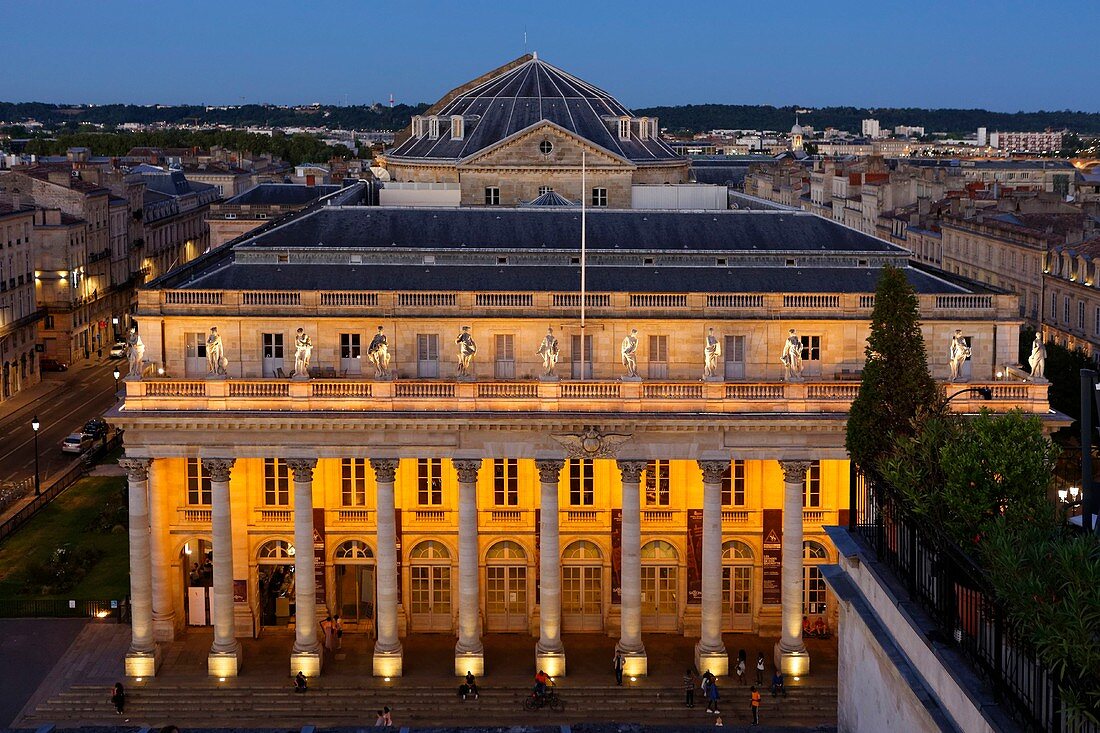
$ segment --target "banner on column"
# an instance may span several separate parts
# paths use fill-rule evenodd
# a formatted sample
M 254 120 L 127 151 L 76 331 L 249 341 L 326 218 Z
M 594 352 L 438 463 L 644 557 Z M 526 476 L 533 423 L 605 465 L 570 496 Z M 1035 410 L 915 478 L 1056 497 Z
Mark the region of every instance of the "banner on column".
M 541 512 L 540 508 L 535 508 L 534 512 L 535 534 L 535 555 L 536 559 L 535 568 L 535 604 L 541 604 Z
M 687 531 L 688 535 L 687 550 L 687 604 L 692 605 L 701 604 L 702 594 L 702 569 L 701 565 L 703 525 L 703 511 L 699 509 L 688 509 L 687 514 Z
M 313 512 L 313 539 L 315 582 L 315 594 L 316 602 L 321 608 L 327 604 L 325 578 L 326 578 L 325 565 L 325 509 L 314 507 Z
M 401 605 L 402 599 L 402 535 L 401 508 L 395 508 L 395 533 L 396 555 L 397 593 L 397 602 Z
M 763 536 L 763 576 L 762 603 L 766 605 L 778 605 L 782 603 L 782 509 L 763 509 L 762 514 Z
M 621 604 L 621 596 L 622 542 L 622 509 L 612 508 L 611 514 L 611 604 Z

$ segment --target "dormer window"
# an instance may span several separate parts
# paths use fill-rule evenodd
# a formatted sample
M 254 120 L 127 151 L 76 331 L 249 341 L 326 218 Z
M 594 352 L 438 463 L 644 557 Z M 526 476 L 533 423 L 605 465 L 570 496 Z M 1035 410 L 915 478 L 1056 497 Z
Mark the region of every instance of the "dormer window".
M 455 115 L 451 117 L 451 138 L 454 140 L 462 140 L 464 137 L 464 118 L 460 115 Z
M 647 139 L 649 135 L 649 131 L 648 118 L 643 117 L 637 120 L 638 128 L 638 135 L 641 140 Z
M 619 117 L 619 140 L 628 140 L 630 137 L 630 117 Z
M 648 118 L 647 123 L 648 123 L 649 131 L 648 138 L 654 140 L 658 139 L 659 135 L 658 118 Z
M 440 133 L 439 126 L 439 118 L 434 116 L 429 118 L 429 126 L 428 135 L 429 139 L 435 140 L 439 138 Z
M 422 137 L 424 134 L 424 117 L 417 115 L 412 117 L 412 135 L 415 137 Z

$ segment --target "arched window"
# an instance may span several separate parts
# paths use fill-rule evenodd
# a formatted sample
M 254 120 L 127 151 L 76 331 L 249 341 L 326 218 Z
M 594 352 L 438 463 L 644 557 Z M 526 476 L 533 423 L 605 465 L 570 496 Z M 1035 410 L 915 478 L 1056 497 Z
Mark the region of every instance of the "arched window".
M 352 559 L 357 560 L 373 558 L 373 553 L 369 546 L 364 542 L 359 540 L 347 540 L 337 547 L 335 554 L 335 559 Z
M 437 541 L 429 540 L 420 543 L 413 548 L 410 554 L 410 559 L 415 560 L 441 560 L 450 558 L 450 554 L 445 545 Z
M 258 558 L 262 560 L 271 559 L 288 559 L 294 557 L 294 549 L 289 542 L 281 540 L 270 540 L 262 545 L 259 549 L 258 554 Z
M 736 540 L 731 540 L 724 543 L 722 547 L 723 551 L 723 561 L 740 560 L 744 560 L 753 561 L 753 551 L 746 543 Z
M 486 560 L 525 560 L 527 556 L 525 551 L 518 543 L 508 540 L 497 542 L 497 543 L 490 547 L 486 555 Z
M 661 540 L 653 540 L 642 546 L 640 553 L 641 559 L 648 560 L 678 560 L 678 554 L 675 548 L 668 542 Z
M 828 550 L 820 543 L 812 540 L 808 540 L 803 542 L 803 558 L 806 562 L 803 567 L 803 614 L 810 615 L 822 615 L 826 613 L 827 607 L 827 588 L 820 570 L 820 565 L 828 562 Z
M 585 540 L 579 540 L 573 542 L 567 546 L 563 552 L 563 559 L 568 560 L 599 560 L 603 557 L 599 548 L 595 543 Z
M 812 540 L 808 540 L 803 542 L 803 556 L 804 560 L 819 560 L 828 561 L 828 553 L 826 549 L 821 543 Z

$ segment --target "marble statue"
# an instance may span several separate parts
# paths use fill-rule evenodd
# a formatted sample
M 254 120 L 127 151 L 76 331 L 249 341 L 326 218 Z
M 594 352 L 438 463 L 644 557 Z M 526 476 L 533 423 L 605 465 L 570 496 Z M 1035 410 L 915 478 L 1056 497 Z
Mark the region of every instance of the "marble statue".
M 802 356 L 804 347 L 794 328 L 788 330 L 788 336 L 784 343 L 780 362 L 784 365 L 784 382 L 802 381 L 803 367 L 803 360 Z
M 388 342 L 387 337 L 384 332 L 384 327 L 380 325 L 377 328 L 377 332 L 369 345 L 367 355 L 370 362 L 374 365 L 376 371 L 375 378 L 386 378 L 390 375 L 388 369 L 391 357 L 388 348 Z
M 305 332 L 303 328 L 299 327 L 296 332 L 295 347 L 295 357 L 294 376 L 300 378 L 307 378 L 309 375 L 309 367 L 313 345 L 310 337 Z
M 142 370 L 145 347 L 136 327 L 131 326 L 128 339 L 128 353 L 129 369 L 128 376 L 138 378 L 142 377 Z
M 469 326 L 462 326 L 461 332 L 455 340 L 456 345 L 458 345 L 458 368 L 457 375 L 460 377 L 470 377 L 472 361 L 476 352 L 476 345 L 471 335 Z
M 961 329 L 956 329 L 952 338 L 949 350 L 950 382 L 958 381 L 962 375 L 962 366 L 971 355 L 971 349 L 962 333 Z
M 206 346 L 208 374 L 218 376 L 226 374 L 226 369 L 228 365 L 228 360 L 224 355 L 224 348 L 221 336 L 218 332 L 217 327 L 211 327 Z
M 621 355 L 622 363 L 627 369 L 626 377 L 632 379 L 638 378 L 636 353 L 638 345 L 637 329 L 631 329 L 630 333 L 623 339 L 621 346 Z
M 1031 368 L 1031 376 L 1033 380 L 1045 379 L 1045 369 L 1046 349 L 1041 334 L 1036 333 L 1031 354 L 1028 361 Z
M 559 359 L 559 346 L 557 338 L 554 336 L 552 328 L 548 328 L 547 333 L 535 353 L 541 356 L 543 360 L 544 377 L 555 377 L 554 373 L 556 365 Z
M 722 354 L 722 349 L 720 339 L 714 335 L 714 328 L 708 328 L 704 349 L 704 364 L 703 379 L 712 379 L 718 377 L 719 360 Z

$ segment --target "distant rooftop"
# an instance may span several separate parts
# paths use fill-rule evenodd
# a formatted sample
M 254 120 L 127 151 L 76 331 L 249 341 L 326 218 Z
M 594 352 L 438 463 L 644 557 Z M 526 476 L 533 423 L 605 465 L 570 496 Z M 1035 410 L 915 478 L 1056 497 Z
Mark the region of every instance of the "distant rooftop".
M 261 183 L 223 202 L 228 205 L 290 206 L 298 206 L 307 204 L 321 197 L 340 190 L 340 185 L 313 185 L 286 183 Z

